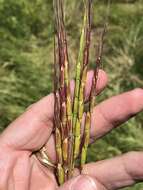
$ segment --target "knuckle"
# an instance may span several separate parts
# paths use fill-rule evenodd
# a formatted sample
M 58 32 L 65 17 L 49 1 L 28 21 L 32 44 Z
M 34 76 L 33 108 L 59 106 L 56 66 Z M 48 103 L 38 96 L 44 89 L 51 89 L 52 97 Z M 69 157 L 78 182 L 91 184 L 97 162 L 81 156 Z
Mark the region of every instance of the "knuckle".
M 142 171 L 143 165 L 143 152 L 139 152 L 133 151 L 131 152 L 130 152 L 126 154 L 125 153 L 125 157 L 126 163 L 125 161 L 126 166 L 126 170 L 134 179 L 138 179 L 143 178 L 143 169 Z
M 133 90 L 132 91 L 130 95 L 130 101 L 129 99 L 130 106 L 129 107 L 133 115 L 137 113 L 143 109 L 143 89 L 139 88 L 137 88 Z
M 130 160 L 134 159 L 138 154 L 139 153 L 135 151 L 131 151 L 127 153 L 126 152 L 125 157 L 128 158 Z
M 84 184 L 86 188 L 87 186 L 87 189 L 96 190 L 97 188 L 96 182 L 94 178 L 88 175 L 84 174 L 83 176 L 82 174 L 80 179 L 83 185 Z
M 137 88 L 133 90 L 132 93 L 133 98 L 136 99 L 137 97 L 137 99 L 141 97 L 143 97 L 143 89 L 139 88 Z

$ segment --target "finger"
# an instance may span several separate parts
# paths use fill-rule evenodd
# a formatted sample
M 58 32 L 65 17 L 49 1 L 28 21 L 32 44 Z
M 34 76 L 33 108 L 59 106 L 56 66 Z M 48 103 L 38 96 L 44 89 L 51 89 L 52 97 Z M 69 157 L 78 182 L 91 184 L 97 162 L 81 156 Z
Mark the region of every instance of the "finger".
M 53 122 L 54 102 L 54 98 L 53 94 L 51 94 L 43 98 L 38 102 L 29 107 L 25 113 L 24 113 L 7 127 L 1 135 L 0 142 L 1 145 L 9 147 L 13 149 L 30 150 L 35 150 L 39 149 L 43 145 L 44 145 L 47 140 L 50 136 L 53 129 Z
M 68 181 L 62 186 L 57 190 L 105 190 L 104 186 L 99 183 L 96 179 L 88 175 L 79 175 L 78 177 L 74 177 L 74 178 Z
M 106 100 L 95 107 L 93 111 L 91 125 L 91 138 L 96 138 L 96 139 L 104 135 L 110 131 L 114 128 L 120 125 L 126 121 L 131 117 L 135 115 L 143 110 L 143 89 L 136 89 L 131 91 L 130 91 L 117 96 L 115 96 L 107 100 Z
M 17 149 L 34 151 L 39 149 L 46 143 L 50 136 L 53 129 L 53 124 L 54 104 L 54 98 L 53 94 L 49 94 L 51 95 L 45 97 L 38 102 L 28 108 L 28 110 L 12 123 L 9 126 L 1 135 L 0 141 L 1 145 L 5 145 L 14 149 Z M 104 82 L 98 82 L 98 92 L 104 88 L 106 84 L 107 80 L 105 80 L 105 73 L 102 71 L 98 73 L 101 81 L 102 77 Z M 87 87 L 90 80 L 89 78 L 91 74 L 89 72 L 87 79 Z M 87 90 L 87 96 L 88 94 L 88 88 Z
M 99 181 L 109 190 L 117 189 L 132 185 L 136 183 L 136 182 L 143 181 L 143 152 L 131 152 L 129 153 L 128 153 L 118 157 L 106 160 L 100 161 L 96 163 L 92 163 L 85 165 L 83 169 L 82 174 L 86 174 L 91 176 L 98 180 Z

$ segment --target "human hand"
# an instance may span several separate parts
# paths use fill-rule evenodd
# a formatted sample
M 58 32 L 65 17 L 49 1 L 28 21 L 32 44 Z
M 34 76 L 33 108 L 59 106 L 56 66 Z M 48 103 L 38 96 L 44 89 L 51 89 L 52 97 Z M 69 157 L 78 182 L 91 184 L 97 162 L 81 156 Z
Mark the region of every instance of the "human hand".
M 53 128 L 54 98 L 52 93 L 50 95 L 42 99 L 28 108 L 26 112 L 13 122 L 9 126 L 0 136 L 0 190 L 56 190 L 80 190 L 84 189 L 89 190 L 107 190 L 119 189 L 119 188 L 132 185 L 137 182 L 143 180 L 143 152 L 131 152 L 114 158 L 93 163 L 86 164 L 83 168 L 81 175 L 77 169 L 75 172 L 75 176 L 61 187 L 58 188 L 54 174 L 51 168 L 47 168 L 41 164 L 33 153 L 38 150 L 46 143 L 47 153 L 54 163 L 56 160 L 55 146 L 54 141 Z M 143 110 L 143 89 L 136 89 L 129 92 L 124 93 L 106 100 L 95 107 L 93 111 L 91 127 L 91 141 L 92 143 L 94 138 L 100 138 L 113 129 L 126 121 L 131 117 Z M 100 70 L 99 75 L 99 79 L 97 85 L 97 91 L 101 92 L 107 83 L 107 77 L 104 71 Z M 86 97 L 88 100 L 91 84 L 92 72 L 89 71 L 86 84 Z M 72 84 L 72 92 L 74 88 Z

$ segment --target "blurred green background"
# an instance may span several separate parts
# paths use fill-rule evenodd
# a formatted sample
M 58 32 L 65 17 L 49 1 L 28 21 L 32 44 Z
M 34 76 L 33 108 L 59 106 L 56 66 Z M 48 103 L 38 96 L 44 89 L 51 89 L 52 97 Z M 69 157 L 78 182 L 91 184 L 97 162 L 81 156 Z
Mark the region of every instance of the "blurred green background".
M 0 0 L 0 132 L 14 119 L 25 110 L 25 108 L 50 92 L 52 88 L 52 80 L 53 46 L 53 19 L 52 0 Z M 99 102 L 109 97 L 137 87 L 143 87 L 143 4 L 143 0 L 112 0 L 109 13 L 109 23 L 108 32 L 106 36 L 104 52 L 103 69 L 109 74 L 109 83 L 107 88 L 98 98 Z M 90 146 L 88 153 L 88 161 L 94 161 L 107 158 L 133 150 L 142 150 L 143 146 L 143 114 L 139 114 L 137 117 L 132 119 L 121 127 L 112 131 L 110 134 Z M 79 38 L 82 15 L 82 1 L 70 0 L 65 0 L 66 26 L 68 35 L 69 53 L 72 71 L 76 61 L 79 42 Z M 95 0 L 93 8 L 93 30 L 96 38 L 91 41 L 96 44 L 97 39 L 108 13 L 107 6 L 107 1 L 99 0 Z M 91 54 L 91 66 L 93 67 L 95 60 L 94 52 L 92 49 Z M 143 188 L 143 184 L 139 184 L 129 189 L 138 190 Z

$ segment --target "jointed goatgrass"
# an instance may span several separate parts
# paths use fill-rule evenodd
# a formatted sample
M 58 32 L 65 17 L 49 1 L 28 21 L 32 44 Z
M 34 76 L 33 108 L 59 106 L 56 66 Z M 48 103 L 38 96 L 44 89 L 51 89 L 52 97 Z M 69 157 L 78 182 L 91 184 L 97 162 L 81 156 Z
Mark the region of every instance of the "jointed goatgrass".
M 87 151 L 88 146 L 90 138 L 90 131 L 92 110 L 94 105 L 96 93 L 96 87 L 98 72 L 101 63 L 101 59 L 103 43 L 103 38 L 105 31 L 102 34 L 100 42 L 98 48 L 98 54 L 96 63 L 96 67 L 92 83 L 92 87 L 89 99 L 89 107 L 85 114 L 85 86 L 89 61 L 90 40 L 91 32 L 91 0 L 84 0 L 84 14 L 83 23 L 80 40 L 79 51 L 78 59 L 76 65 L 76 72 L 74 93 L 72 96 L 70 86 L 69 67 L 68 52 L 66 35 L 64 21 L 63 3 L 62 0 L 54 0 L 55 20 L 55 28 L 54 51 L 54 94 L 55 98 L 54 115 L 55 135 L 56 149 L 57 159 L 56 170 L 56 174 L 59 185 L 63 184 L 67 180 L 72 177 L 76 163 L 76 162 L 79 157 L 80 161 L 79 168 L 82 168 L 86 161 Z M 85 117 L 85 121 L 83 125 L 83 115 Z M 83 136 L 82 134 L 83 129 Z

